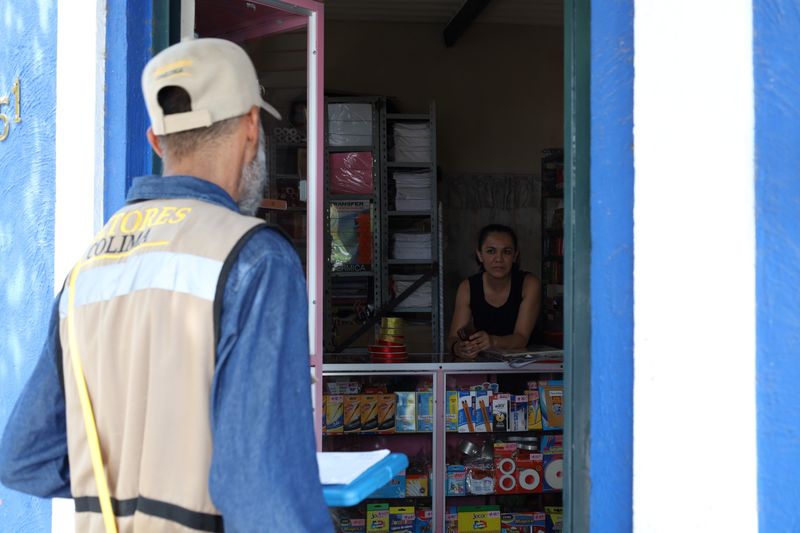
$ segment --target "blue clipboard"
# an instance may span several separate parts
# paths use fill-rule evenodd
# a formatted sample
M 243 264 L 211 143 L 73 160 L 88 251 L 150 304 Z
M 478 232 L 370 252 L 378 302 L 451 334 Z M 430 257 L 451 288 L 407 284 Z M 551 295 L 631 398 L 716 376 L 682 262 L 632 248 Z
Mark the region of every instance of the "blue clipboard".
M 406 454 L 392 453 L 385 457 L 362 473 L 358 478 L 346 485 L 323 485 L 323 494 L 326 504 L 330 507 L 347 507 L 356 505 L 387 483 L 409 465 Z

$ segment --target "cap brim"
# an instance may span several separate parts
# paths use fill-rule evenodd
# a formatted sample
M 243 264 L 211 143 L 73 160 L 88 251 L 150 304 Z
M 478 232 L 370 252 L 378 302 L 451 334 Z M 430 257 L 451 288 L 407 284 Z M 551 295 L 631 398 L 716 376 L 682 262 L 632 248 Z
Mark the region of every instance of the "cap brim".
M 260 104 L 262 108 L 275 118 L 279 120 L 283 119 L 282 118 L 279 112 L 272 106 L 262 99 Z

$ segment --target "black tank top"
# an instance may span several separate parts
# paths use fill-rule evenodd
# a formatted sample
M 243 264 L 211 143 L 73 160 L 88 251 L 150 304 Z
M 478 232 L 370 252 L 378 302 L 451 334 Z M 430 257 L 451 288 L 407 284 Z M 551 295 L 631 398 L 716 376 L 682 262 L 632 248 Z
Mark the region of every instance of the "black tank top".
M 470 307 L 475 328 L 479 331 L 485 331 L 491 335 L 505 336 L 513 334 L 522 298 L 523 281 L 528 272 L 522 271 L 511 271 L 511 287 L 508 298 L 502 306 L 494 307 L 486 301 L 483 287 L 482 272 L 469 277 L 470 295 Z

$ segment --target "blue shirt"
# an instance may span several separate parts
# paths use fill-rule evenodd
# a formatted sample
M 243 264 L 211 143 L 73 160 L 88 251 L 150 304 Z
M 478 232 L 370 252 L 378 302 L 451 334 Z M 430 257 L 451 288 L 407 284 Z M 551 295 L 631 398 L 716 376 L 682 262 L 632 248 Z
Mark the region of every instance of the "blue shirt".
M 293 247 L 275 231 L 265 228 L 253 234 L 242 248 L 229 274 L 224 291 L 210 409 L 213 451 L 209 482 L 210 496 L 222 515 L 226 532 L 276 531 L 319 532 L 332 531 L 332 524 L 323 499 L 316 460 L 311 399 L 307 321 L 307 295 L 303 271 Z M 41 497 L 71 497 L 57 298 L 52 311 L 47 339 L 38 362 L 11 415 L 0 443 L 0 482 L 12 489 Z M 187 176 L 137 178 L 129 192 L 128 203 L 153 199 L 186 198 L 198 199 L 238 211 L 237 205 L 224 190 L 210 182 Z

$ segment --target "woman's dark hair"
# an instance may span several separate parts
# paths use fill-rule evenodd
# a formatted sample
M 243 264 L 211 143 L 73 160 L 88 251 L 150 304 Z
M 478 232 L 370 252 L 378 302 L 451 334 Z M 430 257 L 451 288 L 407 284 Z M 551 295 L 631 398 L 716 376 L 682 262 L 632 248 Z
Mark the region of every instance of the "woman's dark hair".
M 489 234 L 494 233 L 501 233 L 509 235 L 511 237 L 515 251 L 519 251 L 518 242 L 517 237 L 513 229 L 507 226 L 499 224 L 489 224 L 481 229 L 479 233 L 477 250 L 481 250 L 482 247 Z M 512 266 L 512 270 L 516 271 L 520 269 L 519 264 L 519 255 L 518 255 Z M 481 272 L 485 270 L 483 266 L 476 258 Z

